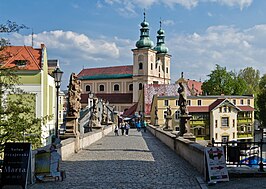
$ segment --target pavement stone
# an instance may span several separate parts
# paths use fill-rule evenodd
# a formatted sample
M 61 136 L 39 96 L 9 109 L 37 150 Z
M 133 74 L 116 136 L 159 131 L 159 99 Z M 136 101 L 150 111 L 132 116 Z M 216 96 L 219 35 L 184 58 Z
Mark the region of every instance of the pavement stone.
M 31 189 L 86 189 L 199 189 L 201 188 L 197 178 L 201 176 L 190 164 L 177 155 L 169 148 L 147 131 L 145 134 L 143 131 L 139 132 L 134 129 L 130 129 L 129 136 L 114 136 L 113 132 L 84 149 L 78 153 L 73 155 L 66 161 L 62 162 L 61 168 L 66 171 L 66 179 L 63 181 L 52 181 L 41 183 L 37 183 L 28 187 Z

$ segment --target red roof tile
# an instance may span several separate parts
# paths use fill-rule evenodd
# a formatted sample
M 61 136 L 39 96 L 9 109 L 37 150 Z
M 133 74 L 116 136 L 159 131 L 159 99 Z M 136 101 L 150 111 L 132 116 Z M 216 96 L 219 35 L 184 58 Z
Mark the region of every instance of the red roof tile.
M 189 113 L 198 112 L 209 112 L 209 106 L 189 106 L 188 107 L 187 106 L 188 110 Z
M 202 88 L 201 90 L 202 82 L 197 81 L 193 80 L 188 80 L 190 79 L 187 80 L 188 86 L 188 87 L 191 91 L 194 87 L 194 90 L 197 95 L 201 95 L 202 93 Z
M 95 68 L 83 69 L 78 75 L 78 77 L 87 76 L 104 75 L 108 75 L 125 74 L 133 74 L 133 66 L 131 65 L 127 65 L 129 66 L 119 66 L 109 67 Z
M 250 106 L 236 106 L 242 111 L 254 111 L 255 109 Z
M 95 94 L 95 96 L 102 99 L 107 100 L 112 104 L 113 103 L 132 103 L 133 98 L 133 94 L 131 93 L 114 93 L 110 94 L 106 93 L 99 93 Z M 88 103 L 88 94 L 81 94 L 81 103 Z
M 3 61 L 3 66 L 7 68 L 15 67 L 16 65 L 16 61 L 20 60 L 24 60 L 26 61 L 26 65 L 24 66 L 19 66 L 18 68 L 21 70 L 41 70 L 42 49 L 35 49 L 30 46 L 8 46 L 10 47 L 5 47 L 4 50 L 0 51 L 1 56 L 3 56 L 7 58 L 7 59 Z
M 225 100 L 223 97 L 222 99 L 218 99 L 215 101 L 210 105 L 209 106 L 209 110 L 212 110 L 220 104 Z

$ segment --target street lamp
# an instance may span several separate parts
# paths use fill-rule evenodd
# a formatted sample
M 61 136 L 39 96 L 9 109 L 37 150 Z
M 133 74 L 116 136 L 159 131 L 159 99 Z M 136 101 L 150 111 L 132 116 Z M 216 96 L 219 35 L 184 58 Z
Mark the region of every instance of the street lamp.
M 57 101 L 56 102 L 56 123 L 55 128 L 56 138 L 58 138 L 58 121 L 59 105 L 59 90 L 61 82 L 62 74 L 63 76 L 63 70 L 62 72 L 58 66 L 53 72 L 55 84 L 56 90 Z

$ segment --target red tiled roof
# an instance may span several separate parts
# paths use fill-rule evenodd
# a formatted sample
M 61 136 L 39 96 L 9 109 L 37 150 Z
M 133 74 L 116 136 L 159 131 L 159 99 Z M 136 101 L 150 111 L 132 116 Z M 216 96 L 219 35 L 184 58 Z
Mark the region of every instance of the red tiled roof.
M 250 106 L 236 106 L 242 111 L 254 111 L 255 109 Z
M 127 65 L 129 66 L 119 66 L 109 67 L 95 68 L 83 69 L 78 75 L 78 77 L 87 76 L 104 75 L 108 75 L 125 74 L 133 74 L 133 66 L 131 65 Z
M 136 112 L 138 105 L 138 103 L 136 103 L 128 109 L 123 113 L 123 117 L 124 115 L 125 117 L 134 115 L 135 111 Z
M 194 86 L 195 93 L 198 95 L 201 95 L 202 93 L 202 88 L 201 90 L 202 82 L 197 81 L 193 80 L 189 80 L 189 78 L 187 81 L 188 87 L 191 91 L 193 87 L 191 86 Z
M 21 70 L 41 70 L 42 64 L 41 66 L 42 53 L 42 49 L 35 49 L 30 46 L 8 46 L 10 47 L 5 47 L 4 50 L 0 51 L 1 56 L 3 56 L 7 58 L 7 59 L 3 61 L 3 66 L 7 68 L 15 67 L 16 65 L 16 61 L 20 60 L 24 60 L 27 61 L 25 66 L 19 66 L 18 68 Z M 42 47 L 44 46 L 43 44 Z
M 110 94 L 106 93 L 96 93 L 95 96 L 102 99 L 107 100 L 112 104 L 113 103 L 132 103 L 133 98 L 133 94 L 131 93 L 114 93 Z M 88 103 L 88 94 L 81 94 L 81 103 Z
M 187 106 L 188 110 L 189 113 L 198 112 L 209 112 L 209 106 L 189 106 L 188 107 Z
M 226 99 L 222 98 L 224 99 L 218 99 L 215 101 L 210 105 L 209 106 L 209 110 L 212 110 L 224 101 Z

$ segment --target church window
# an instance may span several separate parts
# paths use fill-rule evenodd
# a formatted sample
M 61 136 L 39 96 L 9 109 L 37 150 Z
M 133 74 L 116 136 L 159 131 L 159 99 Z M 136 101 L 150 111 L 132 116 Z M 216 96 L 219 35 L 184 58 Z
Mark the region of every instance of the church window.
M 153 63 L 151 63 L 151 70 L 153 70 Z
M 166 67 L 166 73 L 168 73 L 168 67 Z
M 91 90 L 91 86 L 90 85 L 86 85 L 86 92 L 90 92 Z
M 129 84 L 129 91 L 133 91 L 133 84 Z
M 99 87 L 99 91 L 104 91 L 104 85 L 100 85 Z
M 142 83 L 139 83 L 139 90 L 142 90 L 143 88 L 143 87 Z
M 119 91 L 119 86 L 120 85 L 116 84 L 114 86 L 114 91 Z
M 139 63 L 139 70 L 142 70 L 143 68 L 143 63 Z

